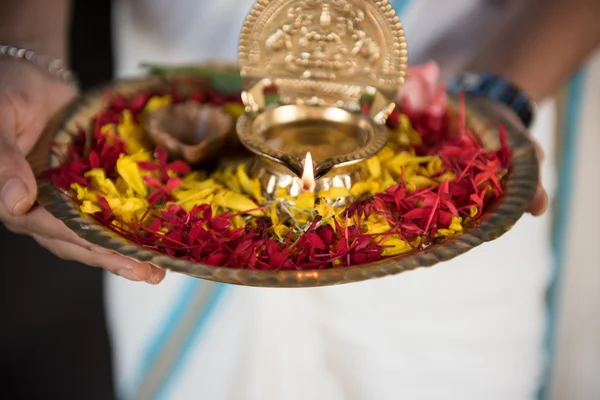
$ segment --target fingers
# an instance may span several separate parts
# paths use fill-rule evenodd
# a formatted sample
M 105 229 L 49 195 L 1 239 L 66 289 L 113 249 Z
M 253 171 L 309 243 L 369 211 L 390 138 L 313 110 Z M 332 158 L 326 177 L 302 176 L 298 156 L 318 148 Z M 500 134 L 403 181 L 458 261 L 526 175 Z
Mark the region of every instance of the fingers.
M 6 210 L 0 211 L 0 217 L 4 222 L 7 228 L 16 233 L 25 234 L 33 236 L 37 242 L 59 257 L 68 260 L 80 262 L 88 265 L 105 269 L 117 275 L 133 281 L 145 281 L 152 284 L 158 284 L 165 278 L 165 271 L 146 263 L 142 263 L 113 253 L 105 249 L 95 246 L 78 236 L 61 221 L 56 219 L 46 210 L 38 206 L 24 216 L 9 216 Z
M 18 146 L 13 132 L 9 132 L 11 125 L 6 119 L 0 126 L 0 201 L 9 214 L 14 215 L 21 215 L 27 212 L 31 208 L 35 201 L 37 194 L 37 187 L 34 175 L 22 152 L 20 150 Z M 0 118 L 10 115 L 10 113 L 0 112 Z
M 532 202 L 528 210 L 533 216 L 539 216 L 543 215 L 546 211 L 548 207 L 548 197 L 547 193 L 541 184 L 538 185 L 536 193 Z
M 64 223 L 53 216 L 46 210 L 40 206 L 36 206 L 31 211 L 24 215 L 20 216 L 15 216 L 11 215 L 5 210 L 0 210 L 0 217 L 8 229 L 16 233 L 23 234 L 40 236 L 51 239 L 56 239 L 74 244 L 83 247 L 90 247 L 91 245 L 68 228 Z
M 113 253 L 101 248 L 93 248 L 89 250 L 74 244 L 56 239 L 51 239 L 37 235 L 33 235 L 34 239 L 41 245 L 60 258 L 67 260 L 80 262 L 95 267 L 102 268 L 114 274 L 129 280 L 137 282 L 143 281 L 153 284 L 158 284 L 164 279 L 166 272 L 146 263 L 141 263 Z
M 549 201 L 548 195 L 540 180 L 534 198 L 528 210 L 533 216 L 540 216 L 544 214 L 547 210 Z M 545 154 L 541 146 L 537 141 L 532 139 L 531 141 L 535 150 L 537 159 L 539 164 L 541 165 L 545 158 Z

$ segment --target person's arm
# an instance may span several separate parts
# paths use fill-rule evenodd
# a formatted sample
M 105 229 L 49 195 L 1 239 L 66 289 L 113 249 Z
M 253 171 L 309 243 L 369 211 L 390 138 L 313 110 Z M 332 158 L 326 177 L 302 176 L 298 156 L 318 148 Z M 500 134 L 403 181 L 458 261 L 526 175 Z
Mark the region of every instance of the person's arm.
M 43 208 L 35 204 L 37 193 L 37 183 L 26 157 L 38 140 L 47 121 L 76 94 L 73 88 L 53 77 L 40 67 L 27 61 L 0 55 L 0 221 L 11 231 L 33 237 L 36 241 L 59 257 L 106 269 L 113 273 L 131 280 L 158 283 L 164 278 L 165 272 L 148 264 L 136 262 L 93 245 L 78 236 Z M 2 0 L 0 4 L 0 44 L 24 48 L 54 59 L 67 60 L 70 0 Z
M 490 43 L 486 43 L 468 70 L 490 72 L 508 79 L 527 93 L 535 101 L 539 101 L 555 93 L 560 86 L 591 54 L 600 44 L 600 0 L 532 0 L 525 10 L 504 28 Z

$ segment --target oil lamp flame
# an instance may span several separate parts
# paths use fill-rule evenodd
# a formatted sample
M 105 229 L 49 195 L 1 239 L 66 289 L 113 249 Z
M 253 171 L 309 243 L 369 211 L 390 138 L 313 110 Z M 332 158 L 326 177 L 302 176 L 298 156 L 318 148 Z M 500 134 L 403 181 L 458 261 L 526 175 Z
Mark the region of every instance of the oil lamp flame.
M 314 167 L 311 154 L 310 152 L 307 152 L 306 157 L 304 163 L 304 168 L 303 173 L 301 179 L 302 185 L 304 190 L 312 192 L 315 190 L 316 185 L 314 175 Z

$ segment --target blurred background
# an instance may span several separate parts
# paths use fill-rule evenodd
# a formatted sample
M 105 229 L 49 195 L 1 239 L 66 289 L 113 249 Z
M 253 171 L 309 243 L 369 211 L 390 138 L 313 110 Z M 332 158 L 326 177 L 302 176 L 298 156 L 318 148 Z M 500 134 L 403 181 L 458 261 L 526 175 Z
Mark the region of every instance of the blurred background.
M 551 211 L 554 217 L 554 225 L 551 237 L 554 259 L 552 284 L 547 295 L 549 326 L 546 339 L 550 380 L 544 398 L 555 400 L 600 400 L 600 231 L 598 227 L 600 222 L 600 138 L 600 49 L 568 82 L 558 94 L 555 109 L 557 124 L 555 153 L 545 155 L 558 161 L 556 192 L 551 201 Z M 118 1 L 111 5 L 110 1 L 97 1 L 81 0 L 75 2 L 72 27 L 72 39 L 73 69 L 83 72 L 80 77 L 84 84 L 84 88 L 111 80 L 116 69 L 121 74 L 138 74 L 137 64 L 115 57 L 116 53 L 137 51 L 142 54 L 148 50 L 144 46 L 145 41 L 133 34 L 126 40 L 110 44 L 113 38 L 112 21 L 126 21 L 128 16 L 122 2 Z M 177 45 L 172 43 L 173 54 L 163 54 L 163 59 L 172 62 L 199 61 L 193 58 L 177 57 Z M 2 255 L 6 250 L 0 246 L 0 264 L 13 262 Z M 417 39 L 414 46 L 425 46 L 429 43 Z M 404 1 L 398 0 L 395 7 L 405 7 Z M 165 0 L 162 4 L 168 13 L 169 3 Z M 439 49 L 440 58 L 444 56 L 444 48 Z M 237 10 L 242 15 L 247 10 Z

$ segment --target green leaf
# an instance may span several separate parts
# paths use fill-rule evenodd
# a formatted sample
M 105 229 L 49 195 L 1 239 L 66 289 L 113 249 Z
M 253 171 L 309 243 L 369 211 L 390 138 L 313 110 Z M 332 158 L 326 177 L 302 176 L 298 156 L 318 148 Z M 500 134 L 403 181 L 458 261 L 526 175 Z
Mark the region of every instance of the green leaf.
M 141 64 L 141 67 L 146 69 L 150 75 L 168 76 L 172 74 L 187 74 L 201 77 L 206 79 L 217 92 L 222 93 L 238 93 L 242 91 L 242 80 L 238 70 L 230 70 L 220 69 L 198 65 L 176 65 L 178 66 L 155 64 Z

